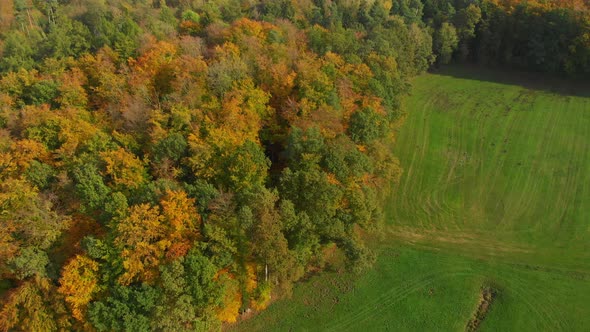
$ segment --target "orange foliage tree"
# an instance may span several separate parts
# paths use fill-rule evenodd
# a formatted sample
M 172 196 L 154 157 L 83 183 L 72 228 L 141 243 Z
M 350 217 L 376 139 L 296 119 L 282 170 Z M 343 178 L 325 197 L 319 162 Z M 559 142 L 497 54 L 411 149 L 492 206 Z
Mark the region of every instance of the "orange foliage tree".
M 165 220 L 167 229 L 167 237 L 171 243 L 167 256 L 173 258 L 185 256 L 191 247 L 194 240 L 199 238 L 199 227 L 201 222 L 201 218 L 196 209 L 195 204 L 195 199 L 189 198 L 184 191 L 172 191 L 168 190 L 165 196 L 160 203 L 162 207 L 162 214 Z

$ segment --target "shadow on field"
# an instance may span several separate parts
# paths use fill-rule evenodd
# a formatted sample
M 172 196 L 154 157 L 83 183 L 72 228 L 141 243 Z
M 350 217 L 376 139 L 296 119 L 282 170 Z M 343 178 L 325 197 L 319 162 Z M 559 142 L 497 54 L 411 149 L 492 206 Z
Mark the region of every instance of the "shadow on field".
M 466 64 L 460 65 L 449 65 L 431 70 L 431 73 L 463 79 L 477 80 L 510 85 L 517 85 L 528 89 L 545 91 L 566 96 L 590 97 L 590 80 L 574 79 L 566 78 L 544 73 L 529 72 L 500 67 L 489 67 L 480 65 Z

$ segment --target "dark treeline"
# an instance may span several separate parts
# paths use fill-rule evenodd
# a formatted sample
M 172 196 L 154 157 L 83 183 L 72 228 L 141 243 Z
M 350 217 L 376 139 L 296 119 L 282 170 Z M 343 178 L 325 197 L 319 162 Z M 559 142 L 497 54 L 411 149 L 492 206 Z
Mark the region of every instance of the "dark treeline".
M 520 1 L 516 0 L 494 1 L 442 0 L 410 1 L 403 0 L 394 9 L 395 13 L 404 16 L 407 21 L 416 21 L 422 12 L 422 20 L 432 29 L 434 49 L 439 64 L 445 64 L 452 60 L 461 62 L 470 61 L 484 64 L 501 65 L 529 70 L 584 77 L 590 72 L 590 15 L 587 1 Z
M 287 0 L 6 0 L 0 4 L 0 331 L 96 330 L 101 331 L 187 331 L 219 329 L 223 322 L 234 322 L 246 309 L 263 310 L 271 300 L 289 294 L 293 283 L 341 258 L 350 270 L 361 270 L 373 261 L 361 237 L 365 231 L 377 229 L 382 218 L 381 199 L 402 172 L 390 149 L 394 130 L 403 120 L 402 97 L 409 92 L 411 78 L 427 70 L 434 62 L 473 61 L 522 66 L 537 70 L 580 74 L 588 72 L 588 22 L 583 13 L 548 5 L 435 1 Z

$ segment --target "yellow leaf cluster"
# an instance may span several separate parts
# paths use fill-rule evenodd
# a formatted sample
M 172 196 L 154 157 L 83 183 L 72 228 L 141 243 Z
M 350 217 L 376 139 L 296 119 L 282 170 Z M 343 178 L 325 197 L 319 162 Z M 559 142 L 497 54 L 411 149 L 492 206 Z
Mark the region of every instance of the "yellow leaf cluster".
M 116 186 L 123 186 L 129 188 L 137 188 L 145 181 L 145 169 L 142 161 L 137 158 L 136 156 L 122 148 L 111 151 L 102 152 L 101 156 L 106 165 L 106 174 L 110 176 Z
M 223 322 L 232 323 L 236 322 L 239 315 L 239 310 L 242 303 L 241 299 L 242 295 L 239 288 L 239 283 L 229 275 L 229 277 L 226 271 L 222 276 L 221 281 L 224 285 L 223 303 L 221 307 L 216 310 L 216 315 L 217 319 Z
M 165 229 L 163 223 L 165 218 L 159 214 L 159 207 L 152 207 L 147 204 L 140 204 L 130 208 L 129 216 L 119 222 L 117 227 L 118 235 L 115 240 L 115 244 L 123 248 L 122 252 L 123 264 L 125 271 L 119 279 L 120 284 L 127 285 L 136 279 L 147 282 L 151 282 L 156 275 L 159 262 L 170 242 L 164 239 Z
M 5 299 L 3 306 L 0 310 L 0 331 L 56 331 L 57 327 L 53 316 L 45 301 L 48 290 L 49 291 L 50 285 L 47 279 L 37 278 L 26 281 L 17 288 L 11 291 Z
M 176 191 L 168 190 L 160 203 L 161 209 L 157 206 L 152 207 L 148 204 L 142 204 L 131 207 L 129 211 L 129 216 L 120 221 L 117 227 L 118 235 L 114 243 L 122 249 L 123 266 L 125 271 L 118 281 L 125 285 L 137 280 L 152 282 L 158 275 L 158 267 L 164 258 L 172 259 L 186 255 L 192 244 L 199 236 L 199 226 L 201 218 L 196 209 L 194 199 L 188 197 L 184 191 Z
M 87 304 L 92 300 L 93 295 L 98 289 L 97 273 L 99 268 L 98 263 L 85 256 L 78 255 L 73 259 L 64 267 L 60 281 L 60 286 L 57 291 L 65 296 L 65 300 L 72 312 L 73 317 L 83 322 Z
M 196 209 L 195 204 L 195 199 L 189 198 L 184 191 L 175 191 L 167 190 L 165 198 L 159 203 L 162 207 L 162 213 L 168 224 L 170 237 L 172 241 L 178 241 L 184 238 L 194 238 L 198 236 L 198 228 L 201 218 Z

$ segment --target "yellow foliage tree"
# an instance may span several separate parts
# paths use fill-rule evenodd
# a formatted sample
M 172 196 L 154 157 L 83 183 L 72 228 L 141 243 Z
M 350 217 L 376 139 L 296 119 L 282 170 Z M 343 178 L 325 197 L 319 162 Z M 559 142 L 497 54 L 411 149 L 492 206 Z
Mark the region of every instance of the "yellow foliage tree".
M 214 155 L 214 152 L 212 148 L 203 138 L 196 134 L 192 133 L 188 137 L 188 143 L 191 156 L 187 160 L 188 163 L 196 176 L 205 179 L 210 179 L 216 174 L 216 170 L 210 162 L 209 162 Z
M 43 160 L 47 160 L 48 154 L 46 147 L 41 143 L 33 140 L 27 139 L 17 141 L 13 142 L 12 149 L 12 154 L 17 165 L 23 169 L 27 168 L 32 160 L 37 159 Z
M 62 107 L 85 107 L 88 101 L 88 97 L 86 92 L 83 87 L 87 82 L 87 79 L 84 73 L 78 68 L 72 68 L 70 71 L 63 73 L 60 80 L 61 84 L 59 87 L 60 93 L 59 101 Z
M 75 155 L 78 151 L 79 146 L 88 141 L 100 131 L 97 127 L 86 120 L 89 116 L 88 112 L 81 109 L 71 108 L 59 112 L 60 114 L 60 129 L 59 138 L 62 144 L 58 150 L 56 151 L 62 160 L 67 160 Z
M 109 104 L 117 104 L 123 97 L 125 93 L 125 76 L 121 75 L 117 75 L 116 63 L 118 60 L 118 56 L 116 52 L 106 46 L 100 50 L 94 55 L 89 54 L 82 56 L 78 62 L 80 67 L 86 76 L 92 94 L 89 96 L 93 105 L 99 107 Z
M 258 133 L 262 126 L 262 120 L 268 117 L 271 113 L 267 104 L 269 100 L 269 94 L 255 87 L 254 83 L 251 79 L 247 79 L 240 82 L 235 82 L 236 88 L 225 95 L 222 104 L 222 109 L 212 111 L 207 122 L 207 126 L 210 127 L 208 141 L 223 150 L 240 145 L 247 140 L 258 142 Z
M 14 15 L 14 4 L 12 0 L 8 1 L 0 1 L 0 30 L 2 30 L 6 31 L 11 25 L 14 20 L 15 16 Z
M 145 180 L 145 175 L 146 173 L 143 162 L 133 154 L 128 152 L 124 148 L 120 148 L 112 151 L 101 152 L 101 156 L 106 165 L 106 174 L 111 177 L 115 186 L 121 186 L 133 189 L 139 187 Z
M 170 245 L 170 241 L 166 240 L 164 236 L 166 231 L 164 224 L 164 217 L 160 215 L 159 207 L 152 207 L 148 204 L 140 204 L 130 208 L 129 216 L 120 221 L 117 227 L 118 235 L 114 243 L 122 249 L 123 266 L 125 271 L 118 280 L 122 285 L 127 285 L 136 280 L 147 282 L 151 282 L 157 275 L 159 263 L 165 251 Z
M 34 279 L 26 281 L 7 295 L 0 311 L 0 331 L 4 332 L 13 331 L 39 331 L 41 332 L 58 330 L 57 320 L 47 302 L 46 297 L 51 290 L 51 284 L 49 279 L 36 277 Z
M 165 256 L 172 259 L 185 256 L 190 249 L 194 240 L 200 236 L 198 231 L 201 218 L 196 209 L 194 199 L 188 197 L 184 191 L 174 191 L 168 190 L 160 203 L 162 209 L 145 204 L 137 205 L 130 208 L 128 217 L 120 221 L 117 228 L 118 234 L 115 242 L 122 250 L 123 265 L 126 272 L 118 279 L 122 284 L 126 285 L 135 280 L 150 282 L 158 275 L 158 267 Z
M 248 293 L 249 293 L 253 292 L 256 288 L 258 283 L 257 284 L 256 271 L 256 265 L 253 263 L 247 263 L 246 266 L 246 277 L 245 288 Z
M 269 283 L 264 281 L 259 284 L 256 273 L 256 265 L 253 263 L 247 263 L 246 266 L 246 273 L 245 288 L 249 295 L 250 293 L 250 307 L 255 310 L 260 311 L 266 309 L 269 303 L 271 298 L 270 293 L 271 288 Z
M 87 305 L 90 301 L 94 293 L 98 290 L 97 279 L 98 263 L 85 256 L 78 255 L 73 259 L 64 267 L 60 281 L 60 286 L 57 291 L 65 296 L 65 300 L 72 312 L 73 317 L 80 321 L 83 321 Z
M 217 319 L 223 322 L 232 323 L 236 322 L 239 315 L 239 310 L 242 303 L 241 299 L 242 295 L 240 290 L 238 281 L 234 279 L 233 275 L 232 275 L 226 271 L 221 271 L 218 275 L 218 280 L 224 285 L 223 301 L 222 305 L 216 310 L 216 315 Z
M 162 207 L 162 212 L 164 216 L 169 224 L 171 238 L 176 239 L 192 235 L 196 235 L 198 225 L 201 219 L 195 207 L 195 199 L 189 198 L 184 191 L 174 191 L 168 190 L 165 197 L 160 203 Z
M 63 230 L 68 227 L 70 218 L 61 216 L 53 211 L 50 203 L 40 195 L 38 189 L 22 179 L 14 179 L 10 178 L 0 181 L 0 274 L 7 273 L 7 261 L 25 249 L 46 250 L 57 240 Z M 30 262 L 22 267 L 30 271 L 26 274 L 32 274 L 41 270 L 31 271 L 33 267 Z M 45 269 L 41 265 L 35 268 Z

